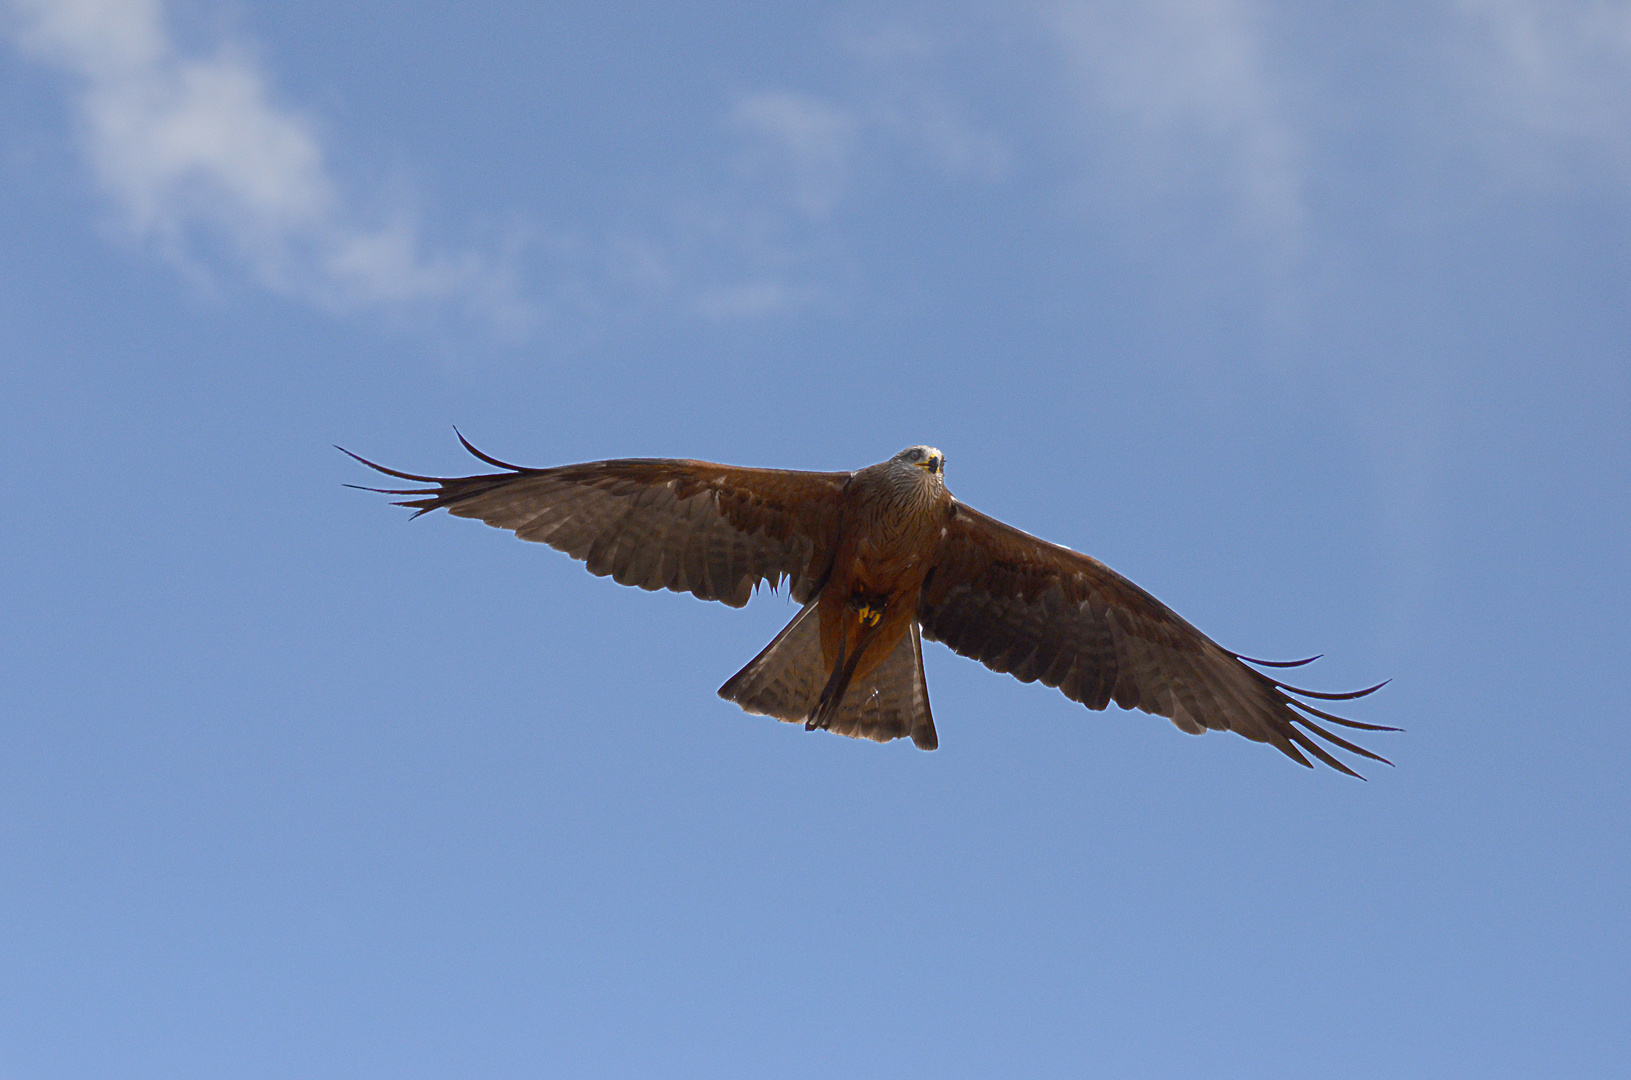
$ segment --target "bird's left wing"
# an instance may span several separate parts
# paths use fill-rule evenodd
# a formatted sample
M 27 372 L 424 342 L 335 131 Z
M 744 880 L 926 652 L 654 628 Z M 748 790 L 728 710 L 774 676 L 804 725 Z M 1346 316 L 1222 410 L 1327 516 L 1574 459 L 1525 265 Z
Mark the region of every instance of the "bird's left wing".
M 589 571 L 628 585 L 685 592 L 738 607 L 745 605 L 757 585 L 789 579 L 793 598 L 805 603 L 820 587 L 837 533 L 840 496 L 851 474 L 744 468 L 678 459 L 623 459 L 535 469 L 511 465 L 481 453 L 459 436 L 468 451 L 504 472 L 458 477 L 423 476 L 392 470 L 352 455 L 378 472 L 434 487 L 401 490 L 373 489 L 413 497 L 398 504 L 424 512 L 441 509 L 514 532 L 520 539 L 543 542 L 587 563 Z
M 1039 539 L 955 502 L 937 564 L 922 590 L 919 612 L 923 635 L 1024 682 L 1039 680 L 1095 710 L 1111 702 L 1169 718 L 1183 731 L 1232 730 L 1256 741 L 1268 742 L 1304 765 L 1310 764 L 1298 747 L 1344 773 L 1358 775 L 1310 738 L 1299 726 L 1346 750 L 1381 762 L 1386 760 L 1327 731 L 1310 717 L 1367 730 L 1395 730 L 1338 718 L 1290 695 L 1334 700 L 1363 696 L 1379 687 L 1340 695 L 1298 690 L 1248 667 L 1243 658 L 1222 648 L 1145 591 L 1093 558 Z

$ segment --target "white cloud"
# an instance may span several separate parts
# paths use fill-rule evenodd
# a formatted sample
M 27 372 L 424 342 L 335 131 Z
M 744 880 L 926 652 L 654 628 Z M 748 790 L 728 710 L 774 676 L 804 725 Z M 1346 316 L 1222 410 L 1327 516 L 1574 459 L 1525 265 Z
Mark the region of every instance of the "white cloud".
M 1043 9 L 1076 83 L 1086 93 L 1089 107 L 1084 114 L 1108 169 L 1122 176 L 1125 193 L 1163 196 L 1190 195 L 1199 190 L 1227 192 L 1239 223 L 1258 236 L 1294 246 L 1304 218 L 1302 148 L 1267 69 L 1257 10 L 1237 0 L 1069 0 Z
M 1460 0 L 1460 9 L 1473 35 L 1467 70 L 1486 113 L 1534 138 L 1577 145 L 1604 154 L 1622 166 L 1631 164 L 1631 3 L 1585 0 Z
M 1278 284 L 1302 256 L 1308 215 L 1303 191 L 1308 157 L 1284 93 L 1272 75 L 1260 8 L 1250 0 L 1034 0 L 1017 6 L 954 0 L 952 13 L 937 8 L 936 18 L 883 16 L 849 24 L 840 38 L 858 70 L 821 96 L 779 89 L 747 95 L 732 109 L 731 123 L 746 139 L 752 203 L 761 213 L 759 232 L 779 201 L 798 230 L 838 232 L 845 205 L 911 171 L 900 160 L 913 155 L 955 181 L 1002 185 L 1023 178 L 1033 191 L 1092 188 L 1088 199 L 1139 244 L 1153 234 L 1182 229 L 1192 253 L 1223 253 L 1228 278 L 1266 269 Z M 731 303 L 710 302 L 712 312 L 776 310 L 773 292 L 753 286 Z M 1064 177 L 1050 168 L 1075 156 Z
M 339 311 L 364 307 L 401 310 L 428 302 L 448 305 L 513 330 L 531 319 L 527 306 L 517 300 L 502 266 L 478 254 L 428 254 L 408 214 L 368 223 L 343 197 L 308 118 L 276 102 L 264 73 L 243 50 L 226 45 L 211 55 L 185 55 L 168 34 L 160 0 L 12 0 L 18 19 L 17 41 L 25 51 L 67 73 L 76 83 L 74 102 L 85 153 L 102 189 L 118 208 L 124 226 L 190 270 L 207 270 L 223 261 L 242 267 L 265 287 Z
M 876 119 L 879 125 L 893 129 L 896 138 L 918 145 L 951 174 L 971 177 L 988 182 L 1000 181 L 1006 177 L 1011 163 L 1011 154 L 1001 139 L 972 125 L 957 106 L 941 94 L 925 92 L 913 97 L 903 96 L 879 108 Z
M 807 95 L 781 91 L 753 94 L 739 101 L 732 112 L 732 124 L 754 136 L 753 167 L 770 167 L 784 174 L 790 184 L 794 205 L 804 216 L 819 217 L 829 214 L 843 194 L 849 178 L 850 163 L 859 128 L 852 116 L 828 103 Z
M 966 84 L 980 54 L 990 51 L 990 42 L 971 32 L 970 20 L 942 18 L 931 28 L 895 20 L 850 29 L 845 36 L 846 51 L 865 68 L 873 88 L 868 105 L 860 111 L 867 126 L 898 145 L 920 149 L 949 174 L 991 182 L 1004 178 L 1012 161 L 1009 149 L 1002 140 L 969 120 Z M 960 63 L 948 63 L 954 51 Z
M 810 298 L 781 281 L 765 280 L 750 282 L 736 286 L 705 291 L 698 299 L 698 310 L 711 321 L 728 321 L 782 314 L 808 304 Z
M 688 248 L 729 254 L 728 270 L 696 295 L 693 309 L 711 322 L 783 316 L 836 303 L 844 289 L 833 281 L 846 275 L 844 211 L 876 194 L 894 170 L 899 152 L 925 158 L 947 176 L 988 181 L 1002 178 L 1008 163 L 1006 147 L 968 123 L 956 101 L 936 86 L 921 64 L 936 57 L 926 38 L 897 23 L 886 32 L 850 34 L 846 51 L 868 69 L 862 78 L 846 71 L 841 90 L 828 97 L 776 87 L 739 96 L 727 112 L 727 128 L 740 139 L 735 183 L 710 193 L 705 209 L 690 215 Z

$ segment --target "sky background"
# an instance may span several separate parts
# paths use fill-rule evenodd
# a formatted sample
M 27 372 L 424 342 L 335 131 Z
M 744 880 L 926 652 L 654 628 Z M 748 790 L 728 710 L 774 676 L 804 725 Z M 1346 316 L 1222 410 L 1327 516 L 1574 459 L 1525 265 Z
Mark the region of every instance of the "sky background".
M 0 935 L 0 1077 L 1478 1077 L 1622 1077 L 1631 1051 L 1631 747 L 1626 704 L 1631 566 L 1631 3 L 1549 0 L 1304 5 L 1265 0 L 761 5 L 5 0 L 0 17 Z M 765 593 L 744 610 L 616 587 L 555 552 L 444 514 L 409 523 L 331 443 L 413 472 L 472 472 L 451 425 L 490 453 L 529 464 L 659 455 L 808 469 L 854 469 L 922 441 L 946 451 L 950 489 L 971 506 L 1109 562 L 1232 650 L 1273 659 L 1325 653 L 1298 681 L 1333 690 L 1393 679 L 1348 715 L 1408 729 L 1362 740 L 1394 761 L 1354 780 L 1223 733 L 1193 738 L 1144 713 L 1094 712 L 929 645 L 926 660 L 942 749 L 849 741 L 746 715 L 713 694 L 794 612 Z

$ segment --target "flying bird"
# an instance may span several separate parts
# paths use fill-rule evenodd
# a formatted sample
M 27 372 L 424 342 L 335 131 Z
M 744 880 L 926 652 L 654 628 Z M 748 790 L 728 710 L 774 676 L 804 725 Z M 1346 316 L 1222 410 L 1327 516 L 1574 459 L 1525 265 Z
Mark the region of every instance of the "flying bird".
M 1310 768 L 1303 751 L 1347 775 L 1359 776 L 1310 736 L 1375 761 L 1387 760 L 1337 735 L 1316 721 L 1371 731 L 1399 730 L 1335 716 L 1300 699 L 1345 700 L 1367 696 L 1384 684 L 1342 694 L 1293 687 L 1251 667 L 1290 668 L 1310 661 L 1256 661 L 1224 649 L 1135 584 L 1089 556 L 1052 544 L 984 515 L 952 497 L 944 482 L 945 456 L 922 444 L 855 472 L 813 472 L 739 467 L 681 459 L 620 459 L 536 469 L 509 464 L 481 452 L 460 434 L 465 450 L 500 472 L 458 477 L 421 476 L 391 469 L 343 451 L 379 473 L 431 487 L 369 490 L 411 497 L 396 503 L 423 513 L 443 509 L 554 547 L 621 584 L 683 592 L 741 608 L 761 584 L 786 585 L 802 609 L 763 651 L 721 687 L 718 694 L 749 712 L 881 743 L 907 736 L 925 751 L 938 747 L 922 663 L 924 638 L 1027 682 L 1038 680 L 1096 711 L 1115 704 L 1168 718 L 1182 731 L 1228 730 L 1275 747 Z

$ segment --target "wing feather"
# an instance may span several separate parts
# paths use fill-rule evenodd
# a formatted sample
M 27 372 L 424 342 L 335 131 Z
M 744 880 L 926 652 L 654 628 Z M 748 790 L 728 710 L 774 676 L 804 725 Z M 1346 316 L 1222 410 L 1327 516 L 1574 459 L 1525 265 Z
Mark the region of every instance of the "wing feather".
M 1386 759 L 1337 736 L 1296 710 L 1339 724 L 1371 730 L 1396 730 L 1335 717 L 1294 698 L 1296 694 L 1323 700 L 1346 700 L 1367 695 L 1380 687 L 1339 694 L 1304 690 L 1284 684 L 1246 665 L 1244 658 L 1225 650 L 1144 590 L 1090 557 L 1044 541 L 955 502 L 935 571 L 925 583 L 918 610 L 923 636 L 1024 681 L 1039 680 L 1095 710 L 1111 702 L 1169 718 L 1183 731 L 1230 730 L 1271 745 L 1307 766 L 1303 750 L 1341 772 L 1358 775 L 1309 737 L 1305 730 L 1342 749 L 1380 762 Z
M 359 461 L 384 474 L 430 486 L 410 489 L 371 489 L 411 497 L 397 503 L 424 513 L 439 509 L 514 532 L 521 539 L 545 543 L 585 563 L 591 573 L 648 589 L 666 588 L 741 607 L 760 584 L 789 581 L 793 598 L 806 603 L 818 590 L 828 568 L 839 523 L 840 497 L 852 474 L 743 468 L 682 459 L 620 459 L 537 469 L 509 465 L 483 453 L 459 436 L 473 456 L 507 471 L 461 477 L 422 476 L 389 469 L 352 454 Z

